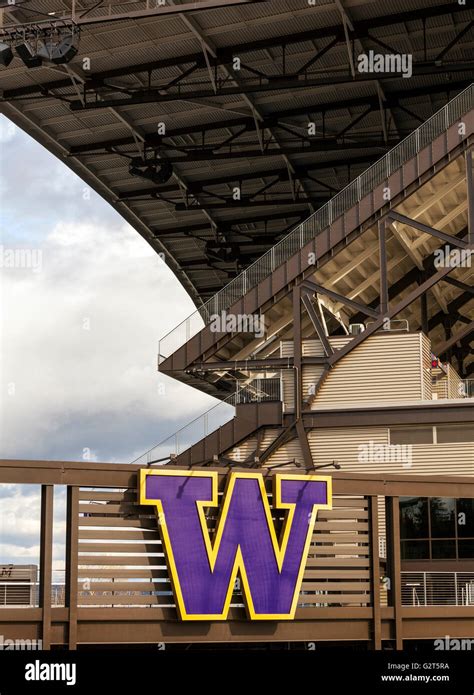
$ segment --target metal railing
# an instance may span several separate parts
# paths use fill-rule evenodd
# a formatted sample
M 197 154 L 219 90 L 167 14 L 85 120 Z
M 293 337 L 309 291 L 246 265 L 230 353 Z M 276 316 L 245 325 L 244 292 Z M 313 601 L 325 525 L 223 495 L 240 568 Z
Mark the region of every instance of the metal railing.
M 474 606 L 474 572 L 419 572 L 401 571 L 402 593 L 402 605 L 418 607 L 441 606 Z M 39 580 L 35 581 L 0 582 L 0 608 L 16 608 L 39 607 Z M 51 599 L 52 607 L 60 607 L 65 605 L 65 585 L 64 578 L 53 580 Z M 170 596 L 171 592 L 162 580 L 151 580 L 157 582 L 154 594 L 160 596 Z M 133 596 L 145 595 L 137 589 L 129 591 L 124 590 L 122 586 L 120 591 L 114 592 L 115 596 L 122 596 L 129 595 L 133 604 Z M 102 594 L 99 590 L 92 591 L 85 589 L 79 589 L 78 602 L 81 606 L 81 598 Z M 113 604 L 113 597 L 108 589 L 108 595 L 104 595 L 104 605 Z M 113 543 L 109 548 L 113 553 Z
M 455 389 L 451 390 L 448 377 L 447 376 L 442 379 L 436 378 L 432 378 L 433 389 L 436 393 L 438 398 L 442 399 L 457 398 L 474 398 L 474 379 L 470 379 L 460 380 Z
M 159 363 L 170 355 L 194 336 L 211 320 L 211 316 L 225 310 L 274 271 L 278 267 L 306 245 L 340 216 L 354 206 L 404 164 L 415 156 L 463 115 L 473 107 L 474 83 L 454 98 L 440 110 L 342 190 L 218 292 L 188 317 L 159 340 Z
M 228 422 L 235 416 L 235 406 L 254 402 L 273 401 L 280 401 L 282 392 L 281 381 L 280 377 L 255 379 L 251 382 L 243 386 L 237 382 L 236 389 L 233 393 L 202 414 L 133 461 L 134 464 L 147 465 L 151 462 L 163 459 L 169 459 L 171 455 L 179 455 L 196 443 Z
M 401 575 L 402 585 L 402 605 L 409 606 L 442 606 L 446 605 L 465 606 L 474 606 L 474 572 L 416 572 L 402 571 Z
M 14 608 L 35 607 L 39 607 L 39 589 L 40 585 L 38 577 L 39 572 L 35 572 L 33 577 L 29 578 L 22 576 L 14 567 L 12 578 L 6 581 L 0 578 L 0 608 Z M 53 570 L 51 590 L 51 605 L 58 607 L 65 605 L 65 570 Z M 16 572 L 18 578 L 14 577 Z
M 474 398 L 474 379 L 466 379 L 460 381 L 459 388 L 459 394 L 461 398 Z

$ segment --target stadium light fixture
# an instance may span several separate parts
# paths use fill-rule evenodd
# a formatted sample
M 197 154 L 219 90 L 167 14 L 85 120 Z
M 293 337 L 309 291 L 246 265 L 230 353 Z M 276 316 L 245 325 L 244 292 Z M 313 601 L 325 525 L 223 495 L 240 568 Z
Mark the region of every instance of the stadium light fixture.
M 7 67 L 13 59 L 13 49 L 25 65 L 29 68 L 40 67 L 44 61 L 58 65 L 69 63 L 78 53 L 79 47 L 80 29 L 73 23 L 56 20 L 46 26 L 32 25 L 23 25 L 18 29 L 7 28 L 3 32 L 0 27 L 0 65 Z

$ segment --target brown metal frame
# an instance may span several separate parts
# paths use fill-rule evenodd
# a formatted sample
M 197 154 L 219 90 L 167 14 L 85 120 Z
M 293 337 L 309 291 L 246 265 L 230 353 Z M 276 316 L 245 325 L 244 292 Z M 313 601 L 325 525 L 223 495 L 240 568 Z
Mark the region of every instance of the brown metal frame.
M 265 312 L 283 297 L 295 292 L 297 288 L 318 334 L 318 326 L 314 323 L 315 313 L 310 311 L 307 290 L 328 296 L 353 308 L 356 312 L 375 319 L 365 332 L 351 340 L 344 348 L 326 358 L 319 358 L 319 362 L 331 367 L 381 327 L 385 321 L 392 318 L 415 301 L 420 300 L 426 315 L 421 318 L 427 333 L 431 326 L 427 315 L 426 294 L 433 286 L 442 281 L 451 281 L 449 274 L 456 268 L 442 268 L 434 273 L 428 273 L 419 283 L 418 287 L 390 308 L 386 250 L 386 234 L 389 230 L 391 221 L 397 220 L 423 233 L 427 233 L 461 248 L 474 251 L 473 237 L 474 196 L 470 187 L 472 183 L 472 137 L 469 133 L 461 143 L 455 126 L 451 126 L 445 134 L 423 151 L 423 155 L 404 165 L 400 173 L 392 176 L 384 183 L 392 192 L 390 201 L 385 200 L 382 193 L 384 186 L 380 185 L 373 193 L 355 205 L 353 209 L 332 222 L 329 227 L 270 276 L 229 308 L 229 313 L 246 313 Z M 413 188 L 435 175 L 455 157 L 464 152 L 466 162 L 466 182 L 469 216 L 468 237 L 448 235 L 399 213 L 394 209 Z M 378 307 L 366 306 L 312 282 L 309 278 L 319 266 L 340 248 L 348 244 L 358 234 L 374 224 L 378 224 L 380 264 L 380 298 Z M 215 361 L 216 353 L 234 338 L 232 334 L 220 335 L 210 332 L 208 325 L 161 363 L 160 370 L 172 376 L 187 381 L 194 370 L 224 369 L 226 365 L 232 365 L 232 361 Z M 311 252 L 317 258 L 315 266 L 308 264 L 308 256 Z M 296 305 L 293 300 L 293 320 L 296 321 Z M 253 363 L 250 359 L 246 364 L 247 368 Z M 298 341 L 295 336 L 295 347 Z
M 402 495 L 474 497 L 474 479 L 462 477 L 432 477 L 413 475 L 373 475 L 336 472 L 332 475 L 334 496 L 355 496 L 366 499 L 369 511 L 368 519 L 370 558 L 371 606 L 299 607 L 294 621 L 249 622 L 242 611 L 235 608 L 231 610 L 228 621 L 188 623 L 178 622 L 175 608 L 118 607 L 78 607 L 77 572 L 79 547 L 77 528 L 79 487 L 102 487 L 136 489 L 138 466 L 79 462 L 0 460 L 0 483 L 42 484 L 41 577 L 41 605 L 37 608 L 0 609 L 0 629 L 5 638 L 42 639 L 45 647 L 64 645 L 73 650 L 83 644 L 114 644 L 172 642 L 188 643 L 241 641 L 246 642 L 338 640 L 363 641 L 377 650 L 387 641 L 393 641 L 399 649 L 407 639 L 430 639 L 445 634 L 468 638 L 474 616 L 474 607 L 407 607 L 401 605 L 401 571 L 398 499 Z M 65 608 L 50 606 L 51 576 L 53 488 L 56 484 L 67 485 L 67 571 Z M 388 554 L 388 573 L 392 580 L 388 606 L 380 605 L 380 559 L 378 553 L 378 515 L 377 498 L 381 496 L 386 498 L 388 526 L 387 540 Z M 261 469 L 269 487 L 274 473 L 267 469 Z M 223 485 L 228 469 L 210 468 L 218 471 Z

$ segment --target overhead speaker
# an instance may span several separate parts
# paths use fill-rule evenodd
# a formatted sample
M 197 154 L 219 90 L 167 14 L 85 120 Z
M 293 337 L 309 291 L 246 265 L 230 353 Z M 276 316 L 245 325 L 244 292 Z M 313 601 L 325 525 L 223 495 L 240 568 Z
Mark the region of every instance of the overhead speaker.
M 49 39 L 47 42 L 43 40 L 38 40 L 36 47 L 36 55 L 46 61 L 51 61 L 51 58 L 53 46 L 52 42 Z
M 51 61 L 55 64 L 65 64 L 70 62 L 78 53 L 78 39 L 77 35 L 70 35 L 61 40 L 60 43 L 53 47 L 51 53 Z
M 38 47 L 37 54 L 43 59 L 56 64 L 65 64 L 71 61 L 78 52 L 78 36 L 73 34 L 72 34 L 60 40 L 60 43 L 55 43 L 51 40 L 44 42 Z
M 173 170 L 171 162 L 167 160 L 162 160 L 160 163 L 160 168 L 155 175 L 156 183 L 166 183 L 171 177 L 173 173 Z
M 173 173 L 172 163 L 167 160 L 160 160 L 157 164 L 158 169 L 153 166 L 143 164 L 143 165 L 139 167 L 131 165 L 129 168 L 129 173 L 134 176 L 138 176 L 149 180 L 158 185 L 165 183 L 170 179 Z
M 42 58 L 38 56 L 30 44 L 26 41 L 16 45 L 15 50 L 17 54 L 25 65 L 29 68 L 38 67 L 42 65 Z
M 6 67 L 12 62 L 13 58 L 13 52 L 11 46 L 0 41 L 0 64 Z

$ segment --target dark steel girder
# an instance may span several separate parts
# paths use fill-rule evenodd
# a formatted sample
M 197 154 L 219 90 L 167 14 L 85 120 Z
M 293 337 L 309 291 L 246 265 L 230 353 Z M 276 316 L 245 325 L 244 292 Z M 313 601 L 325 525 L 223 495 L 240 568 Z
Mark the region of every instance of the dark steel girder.
M 469 341 L 472 336 L 474 336 L 474 321 L 472 321 L 467 325 L 462 328 L 462 329 L 452 336 L 438 347 L 437 352 L 437 356 L 440 357 L 445 353 L 458 342 L 466 339 Z
M 414 267 L 397 281 L 388 287 L 388 300 L 392 300 L 409 287 L 419 281 L 422 274 L 418 268 Z M 424 259 L 423 263 L 425 279 L 432 276 L 436 271 L 435 264 L 435 251 L 431 255 Z M 360 311 L 354 315 L 350 319 L 352 323 L 362 323 L 365 319 L 365 314 Z M 467 239 L 467 228 L 465 228 L 452 237 L 455 239 Z M 379 297 L 376 298 L 367 305 L 372 309 L 377 309 L 379 302 Z M 450 282 L 452 278 L 445 277 L 442 282 Z M 445 248 L 444 245 L 438 248 Z M 444 315 L 441 311 L 443 317 Z
M 360 141 L 352 141 L 350 137 L 346 140 L 331 138 L 322 139 L 296 146 L 291 146 L 283 144 L 278 148 L 274 147 L 265 150 L 257 149 L 248 149 L 250 150 L 232 148 L 227 151 L 214 151 L 211 147 L 207 149 L 192 150 L 184 156 L 166 155 L 167 160 L 172 163 L 179 163 L 237 159 L 277 156 L 281 157 L 282 153 L 287 155 L 312 153 L 317 152 L 340 151 L 343 147 L 345 152 L 351 150 L 376 148 L 380 151 L 372 153 L 374 158 L 398 144 L 399 139 L 391 139 L 385 143 L 383 139 Z
M 388 218 L 394 220 L 418 230 L 426 234 L 437 237 L 447 243 L 451 243 L 463 249 L 467 248 L 468 242 L 436 229 L 411 218 L 405 215 L 399 213 L 394 210 L 388 213 Z
M 249 41 L 216 49 L 217 58 L 219 62 L 230 62 L 234 56 L 280 46 L 312 41 L 324 38 L 341 37 L 341 41 L 346 39 L 341 34 L 341 23 L 331 26 L 299 32 L 290 33 L 253 41 Z M 138 73 L 147 73 L 154 70 L 193 63 L 197 61 L 203 63 L 204 59 L 202 52 L 194 52 L 189 54 L 153 61 L 149 61 L 102 71 L 88 75 L 84 73 L 87 84 L 99 86 L 107 79 Z M 360 21 L 352 21 L 354 32 L 349 31 L 349 38 L 368 38 L 373 29 L 405 24 L 408 18 L 406 12 L 383 15 Z M 429 21 L 425 25 L 427 33 L 439 31 L 437 24 L 430 27 L 429 20 L 436 17 L 470 12 L 468 7 L 452 2 L 410 11 L 409 21 L 419 19 Z M 66 88 L 72 86 L 69 78 L 7 90 L 3 96 L 7 99 L 39 93 L 46 93 L 51 90 Z
M 337 302 L 340 302 L 373 318 L 377 318 L 379 316 L 379 312 L 372 308 L 361 304 L 361 303 L 350 299 L 332 290 L 323 287 L 309 280 L 304 280 L 303 286 L 308 288 L 314 293 L 325 295 Z
M 317 206 L 321 205 L 328 201 L 329 196 L 319 197 L 317 195 L 311 196 L 300 199 L 296 198 L 280 199 L 279 198 L 263 200 L 250 200 L 246 198 L 239 200 L 228 199 L 222 202 L 212 203 L 206 202 L 201 205 L 193 204 L 188 206 L 181 202 L 174 205 L 175 210 L 181 212 L 194 212 L 202 208 L 207 210 L 236 209 L 244 209 L 260 207 L 281 206 L 299 206 L 303 205 L 307 206 L 309 202 Z
M 445 278 L 444 281 L 453 286 L 456 287 L 466 293 L 471 293 L 469 294 L 474 295 L 474 287 L 469 285 L 454 278 Z
M 305 291 L 305 287 L 303 284 L 301 295 L 301 300 L 309 316 L 316 333 L 323 346 L 325 354 L 329 357 L 335 353 L 324 330 L 322 323 L 313 306 L 311 299 L 312 292 Z
M 400 79 L 400 74 L 391 72 L 387 73 L 365 73 L 360 76 L 353 76 L 350 72 L 346 74 L 335 73 L 320 77 L 300 79 L 299 75 L 280 75 L 269 78 L 264 82 L 260 79 L 253 78 L 249 79 L 241 78 L 238 85 L 221 87 L 217 84 L 215 89 L 207 86 L 195 89 L 193 83 L 187 86 L 191 88 L 187 91 L 180 82 L 174 92 L 163 94 L 163 86 L 136 90 L 132 96 L 87 101 L 87 91 L 84 92 L 84 102 L 80 100 L 75 100 L 68 102 L 72 111 L 82 111 L 123 107 L 151 103 L 155 104 L 194 99 L 213 98 L 217 96 L 233 96 L 241 94 L 260 93 L 270 91 L 304 89 L 338 85 L 385 81 L 395 81 Z M 414 63 L 412 67 L 413 76 L 444 75 L 447 71 L 451 73 L 464 72 L 468 73 L 474 71 L 474 61 L 453 62 L 448 66 L 430 61 L 422 63 Z
M 438 270 L 394 305 L 388 307 L 384 313 L 380 313 L 378 317 L 367 327 L 365 331 L 355 337 L 328 360 L 330 366 L 332 366 L 378 330 L 382 327 L 387 319 L 392 319 L 418 299 L 428 290 L 454 270 L 450 267 L 443 267 Z
M 216 221 L 217 227 L 217 231 L 227 231 L 238 225 L 242 226 L 247 224 L 262 223 L 269 221 L 294 219 L 301 220 L 307 217 L 306 211 L 292 211 L 287 210 L 276 213 L 253 215 L 246 215 L 237 219 L 234 217 L 230 220 Z M 204 221 L 193 225 L 186 225 L 186 227 L 179 226 L 168 228 L 160 228 L 155 226 L 150 229 L 157 237 L 173 234 L 179 234 L 180 237 L 190 234 L 191 232 L 204 231 L 215 233 L 208 221 L 207 225 Z
M 266 115 L 260 123 L 261 128 L 277 126 L 279 120 L 299 116 L 322 114 L 329 111 L 346 111 L 353 108 L 369 106 L 374 110 L 380 110 L 380 101 L 378 96 L 364 96 L 349 99 L 323 103 L 319 102 L 314 102 L 305 106 L 276 111 Z M 158 146 L 163 143 L 163 139 L 200 133 L 242 126 L 246 126 L 250 129 L 255 129 L 255 122 L 252 116 L 241 116 L 243 117 L 194 124 L 184 127 L 167 129 L 166 136 L 159 136 L 154 133 L 146 135 L 144 139 L 145 145 Z M 130 137 L 114 138 L 73 146 L 69 150 L 70 155 L 86 154 L 117 147 L 136 144 L 134 138 Z M 426 96 L 426 87 L 411 89 L 398 90 L 388 94 L 383 106 L 390 109 L 398 107 L 403 108 L 399 101 L 420 96 Z M 471 80 L 467 79 L 429 87 L 430 95 L 437 94 L 445 94 L 448 101 L 450 92 L 460 91 L 468 86 Z
M 458 319 L 458 314 L 460 309 L 472 299 L 472 295 L 467 292 L 463 293 L 453 300 L 447 305 L 448 315 L 452 318 L 455 323 Z M 446 320 L 446 314 L 440 310 L 428 321 L 428 327 L 430 331 Z
M 199 182 L 190 182 L 187 189 L 188 193 L 200 193 L 203 189 L 224 184 L 237 183 L 265 178 L 272 176 L 278 176 L 281 181 L 290 181 L 287 168 L 274 169 L 274 168 L 252 172 L 240 173 L 208 179 L 200 178 Z M 366 164 L 373 161 L 373 156 L 361 156 L 351 157 L 347 156 L 342 160 L 327 160 L 321 163 L 304 165 L 294 167 L 296 174 L 298 178 L 307 176 L 308 172 L 321 171 L 338 167 L 348 167 L 360 164 Z M 148 187 L 120 193 L 118 197 L 122 200 L 173 192 L 177 190 L 176 185 L 170 184 L 159 187 Z

